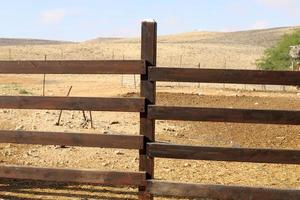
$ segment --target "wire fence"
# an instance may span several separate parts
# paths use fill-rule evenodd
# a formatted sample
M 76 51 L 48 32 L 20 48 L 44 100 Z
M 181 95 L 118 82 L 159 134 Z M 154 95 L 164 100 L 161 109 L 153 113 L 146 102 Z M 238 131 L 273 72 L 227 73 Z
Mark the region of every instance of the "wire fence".
M 297 91 L 296 87 L 286 86 L 257 85 L 252 85 L 246 84 L 242 85 L 232 84 L 227 84 L 195 83 L 168 83 L 157 83 L 157 87 L 192 87 L 202 89 L 208 88 L 223 89 L 223 90 L 230 89 L 236 90 L 255 91 L 277 91 L 284 92 Z M 196 68 L 200 69 L 202 68 L 237 69 L 230 66 L 229 62 L 233 62 L 230 57 L 224 57 L 223 61 L 220 62 L 214 66 L 207 64 L 205 60 L 202 61 L 200 60 L 192 65 L 190 61 L 189 56 L 190 55 L 181 54 L 177 55 L 172 55 L 168 56 L 164 55 L 163 58 L 158 58 L 158 66 L 166 66 L 184 68 Z M 74 60 L 82 60 L 91 59 L 84 57 L 78 56 L 74 56 L 72 52 L 66 52 L 62 49 L 56 49 L 55 54 L 43 54 L 42 52 L 38 53 L 35 52 L 31 55 L 30 51 L 26 52 L 26 57 L 31 57 L 35 60 L 67 60 L 74 57 Z M 99 59 L 108 60 L 125 60 L 136 59 L 136 56 L 126 55 L 126 52 L 120 52 L 120 50 L 112 50 L 111 52 L 107 52 L 93 58 L 95 60 Z M 129 87 L 138 88 L 140 81 L 140 77 L 135 75 L 120 75 L 120 78 L 119 82 L 121 87 Z M 20 60 L 20 53 L 15 53 L 12 48 L 7 48 L 7 56 L 3 55 L 3 51 L 0 59 L 5 60 Z M 47 75 L 45 73 L 42 81 L 43 84 L 42 89 L 43 87 L 42 95 L 45 96 L 45 88 Z M 248 62 L 248 67 L 242 68 L 238 69 L 257 69 L 252 63 L 250 66 Z

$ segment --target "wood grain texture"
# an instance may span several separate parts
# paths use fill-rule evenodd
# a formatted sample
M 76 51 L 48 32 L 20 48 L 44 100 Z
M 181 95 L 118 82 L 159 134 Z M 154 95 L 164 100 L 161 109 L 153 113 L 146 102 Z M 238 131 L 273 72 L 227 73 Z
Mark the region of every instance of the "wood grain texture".
M 164 106 L 157 106 L 151 105 L 148 109 L 149 118 L 153 119 L 164 120 L 174 120 L 197 121 L 222 122 L 243 123 L 271 124 L 281 124 L 296 125 L 300 125 L 300 110 L 293 111 L 291 110 L 266 110 L 244 109 L 237 109 L 217 108 L 195 107 L 186 107 Z
M 252 187 L 234 186 L 212 185 L 191 184 L 161 181 L 149 180 L 147 183 L 147 191 L 156 196 L 178 197 L 182 197 L 187 198 L 187 197 L 200 198 L 209 198 L 223 200 L 271 200 L 300 200 L 300 190 L 294 189 L 286 189 L 266 188 Z
M 243 162 L 266 163 L 291 164 L 300 164 L 300 150 L 269 149 L 261 149 L 239 148 L 211 147 L 192 146 L 184 145 L 179 145 L 159 143 L 148 143 L 146 148 L 148 156 L 164 158 L 185 159 L 200 160 L 223 161 Z
M 156 101 L 156 83 L 149 80 L 148 73 L 141 75 L 141 85 L 140 92 L 141 96 L 145 98 L 145 112 L 140 112 L 140 134 L 145 136 L 145 143 L 155 141 L 155 120 L 148 118 L 148 105 L 153 105 Z M 149 66 L 156 66 L 157 50 L 157 26 L 156 22 L 142 22 L 142 26 L 141 35 L 142 35 L 141 42 L 141 59 L 145 60 L 146 66 L 147 73 Z M 154 159 L 146 155 L 145 148 L 139 152 L 139 171 L 145 171 L 148 179 L 154 178 Z M 153 200 L 152 195 L 145 192 L 145 187 L 139 187 L 139 200 Z
M 144 105 L 145 101 L 144 98 L 108 98 L 86 97 L 50 97 L 28 96 L 0 96 L 0 108 L 5 109 L 37 109 L 60 110 L 78 110 L 101 111 L 109 111 L 132 112 L 144 112 Z
M 0 74 L 146 74 L 145 62 L 141 60 L 68 60 L 58 61 L 52 60 L 50 61 L 0 61 Z
M 124 172 L 110 171 L 84 170 L 72 169 L 50 168 L 27 167 L 17 166 L 0 166 L 0 177 L 3 178 L 13 179 L 34 180 L 46 181 L 61 182 L 87 183 L 95 184 L 112 185 L 128 185 L 137 186 L 145 184 L 145 173 L 141 172 Z
M 98 134 L 78 133 L 51 132 L 44 132 L 10 131 L 0 131 L 0 143 L 30 144 L 43 145 L 64 145 L 68 146 L 91 147 L 111 148 L 130 149 L 143 149 L 143 136 L 123 135 L 102 135 Z
M 280 85 L 300 85 L 300 71 L 270 71 L 248 70 L 241 70 L 219 69 L 206 69 L 184 68 L 178 68 L 156 67 L 151 67 L 149 70 L 149 76 L 151 81 L 179 82 L 190 82 L 213 83 L 220 83 L 243 84 L 257 84 Z

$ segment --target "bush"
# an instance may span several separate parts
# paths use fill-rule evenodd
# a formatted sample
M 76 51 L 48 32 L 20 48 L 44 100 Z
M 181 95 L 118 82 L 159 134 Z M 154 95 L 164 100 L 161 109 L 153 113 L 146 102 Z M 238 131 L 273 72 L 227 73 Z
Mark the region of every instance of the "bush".
M 265 50 L 263 58 L 260 59 L 256 61 L 256 64 L 259 69 L 266 70 L 287 70 L 291 69 L 292 64 L 292 60 L 290 56 L 289 57 L 290 46 L 299 45 L 300 43 L 300 29 L 296 29 L 293 33 L 289 34 L 285 34 L 280 40 L 279 42 L 272 47 Z

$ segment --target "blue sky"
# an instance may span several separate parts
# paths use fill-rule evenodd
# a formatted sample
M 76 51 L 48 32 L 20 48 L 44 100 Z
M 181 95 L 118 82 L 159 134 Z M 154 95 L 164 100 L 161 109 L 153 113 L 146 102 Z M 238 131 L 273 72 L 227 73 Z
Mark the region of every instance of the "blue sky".
M 198 30 L 217 31 L 231 31 L 295 25 L 300 25 L 300 0 L 105 0 L 8 0 L 1 2 L 0 22 L 1 26 L 0 33 L 0 37 L 34 38 L 64 40 L 81 41 L 99 37 L 130 37 L 139 36 L 140 32 L 140 20 L 152 18 L 158 22 L 159 34 L 161 35 Z

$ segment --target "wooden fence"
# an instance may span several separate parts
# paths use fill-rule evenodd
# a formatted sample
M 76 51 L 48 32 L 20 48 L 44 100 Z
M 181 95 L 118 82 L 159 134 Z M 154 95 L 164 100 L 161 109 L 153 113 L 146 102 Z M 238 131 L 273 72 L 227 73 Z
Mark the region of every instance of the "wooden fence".
M 82 134 L 84 133 L 6 131 L 0 131 L 0 143 L 52 145 L 64 144 L 69 146 L 90 147 L 135 149 L 139 150 L 139 172 L 125 172 L 72 169 L 46 168 L 2 165 L 0 169 L 0 178 L 85 183 L 135 186 L 139 187 L 139 199 L 148 200 L 153 198 L 153 196 L 200 197 L 222 199 L 285 199 L 296 200 L 300 199 L 300 189 L 292 189 L 262 188 L 237 186 L 191 184 L 157 180 L 154 179 L 154 157 L 165 158 L 239 162 L 269 163 L 292 164 L 300 165 L 300 150 L 268 149 L 228 148 L 179 145 L 155 142 L 155 120 L 176 120 L 241 123 L 280 124 L 300 125 L 300 110 L 266 110 L 188 107 L 160 106 L 155 105 L 156 87 L 156 81 L 163 81 L 248 84 L 292 85 L 300 85 L 300 72 L 282 71 L 231 70 L 209 69 L 187 69 L 156 67 L 157 33 L 157 26 L 155 22 L 142 22 L 141 60 L 125 61 L 0 61 L 0 74 L 141 74 L 141 98 L 103 98 L 81 97 L 44 97 L 0 96 L 0 109 L 44 109 L 136 112 L 140 112 L 140 135 L 134 136 Z

